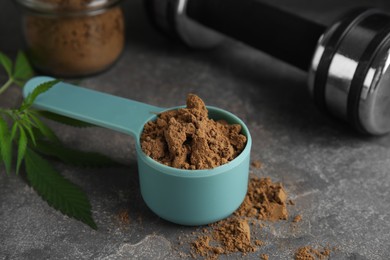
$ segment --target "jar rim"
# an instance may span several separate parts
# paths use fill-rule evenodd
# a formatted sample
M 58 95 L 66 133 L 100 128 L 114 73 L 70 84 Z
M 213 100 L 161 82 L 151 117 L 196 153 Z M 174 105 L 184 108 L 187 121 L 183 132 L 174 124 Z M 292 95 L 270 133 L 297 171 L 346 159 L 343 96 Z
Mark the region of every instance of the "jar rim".
M 31 12 L 38 13 L 44 15 L 55 15 L 76 16 L 80 15 L 89 14 L 99 13 L 107 9 L 115 6 L 119 4 L 122 0 L 98 0 L 84 1 L 80 0 L 80 5 L 62 4 L 58 2 L 47 0 L 46 1 L 40 0 L 13 0 L 23 8 Z

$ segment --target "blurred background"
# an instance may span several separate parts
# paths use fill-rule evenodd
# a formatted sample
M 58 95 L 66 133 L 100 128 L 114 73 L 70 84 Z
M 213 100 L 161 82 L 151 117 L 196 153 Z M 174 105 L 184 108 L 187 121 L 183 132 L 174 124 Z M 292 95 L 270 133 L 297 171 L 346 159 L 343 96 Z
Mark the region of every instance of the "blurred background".
M 289 208 L 291 216 L 300 214 L 304 217 L 298 229 L 294 229 L 287 223 L 274 223 L 261 231 L 268 244 L 255 254 L 248 255 L 245 259 L 259 259 L 259 252 L 268 253 L 272 259 L 291 259 L 295 249 L 308 244 L 338 246 L 335 259 L 388 259 L 390 248 L 390 174 L 390 135 L 373 138 L 362 138 L 343 123 L 332 119 L 318 110 L 308 94 L 306 73 L 256 50 L 228 40 L 215 49 L 206 51 L 192 50 L 156 32 L 149 23 L 144 11 L 142 0 L 124 0 L 123 4 L 126 20 L 126 46 L 121 58 L 111 69 L 101 74 L 82 80 L 82 86 L 163 107 L 170 107 L 182 104 L 187 93 L 196 93 L 204 99 L 206 104 L 223 108 L 236 114 L 248 125 L 253 137 L 252 159 L 262 161 L 262 169 L 252 169 L 253 174 L 260 177 L 271 176 L 273 180 L 282 182 L 296 205 Z M 127 166 L 119 169 L 81 169 L 59 165 L 63 173 L 85 190 L 91 201 L 94 217 L 99 227 L 97 232 L 51 208 L 19 178 L 0 172 L 0 242 L 0 260 L 4 252 L 6 259 L 131 259 L 140 255 L 147 259 L 179 259 L 175 250 L 179 237 L 198 231 L 197 227 L 178 226 L 158 218 L 145 205 L 139 191 L 134 141 L 127 136 L 104 129 L 73 129 L 55 125 L 55 130 L 64 142 L 74 147 L 108 154 Z M 368 6 L 390 11 L 390 0 L 263 0 L 271 5 L 328 26 L 350 8 Z M 14 57 L 23 46 L 19 11 L 11 0 L 0 0 L 0 51 Z M 1 106 L 13 105 L 15 96 L 20 97 L 20 88 L 10 88 L 0 99 Z M 128 211 L 130 222 L 124 228 L 114 216 L 122 210 Z M 6 75 L 0 71 L 0 82 Z M 188 253 L 188 244 L 184 251 Z
M 260 2 L 266 2 L 273 6 L 298 14 L 308 19 L 327 25 L 331 23 L 338 17 L 351 8 L 363 6 L 374 7 L 390 11 L 390 2 L 385 0 L 318 0 L 314 1 L 306 0 L 257 0 Z M 152 30 L 147 20 L 144 12 L 142 0 L 123 0 L 124 11 L 126 15 L 127 39 L 128 44 L 142 43 L 148 45 L 153 44 L 154 40 L 160 36 Z M 5 52 L 14 52 L 22 46 L 20 18 L 20 13 L 14 4 L 12 0 L 0 1 L 0 32 L 2 32 L 0 39 L 0 49 Z M 172 42 L 167 42 L 167 44 L 172 44 Z

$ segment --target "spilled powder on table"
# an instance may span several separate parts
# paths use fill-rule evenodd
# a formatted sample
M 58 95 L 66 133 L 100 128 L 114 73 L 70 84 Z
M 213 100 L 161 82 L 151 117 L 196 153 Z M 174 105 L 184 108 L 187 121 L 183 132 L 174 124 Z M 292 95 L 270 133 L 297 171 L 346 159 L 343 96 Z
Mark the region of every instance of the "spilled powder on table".
M 273 183 L 269 177 L 263 178 L 253 177 L 249 182 L 247 194 L 242 204 L 239 209 L 234 212 L 235 216 L 249 217 L 256 218 L 262 220 L 268 220 L 272 221 L 281 220 L 287 220 L 288 216 L 287 206 L 286 205 L 287 195 L 281 183 Z
M 236 218 L 228 218 L 230 219 L 223 220 L 213 224 L 211 226 L 213 230 L 211 235 L 205 235 L 198 237 L 198 239 L 192 243 L 192 247 L 195 254 L 205 257 L 209 259 L 217 259 L 219 255 L 237 252 L 247 253 L 256 251 L 256 247 L 251 241 L 251 234 L 249 225 L 247 221 L 242 219 Z M 212 246 L 209 242 L 217 242 L 217 245 Z
M 250 220 L 256 219 L 276 221 L 277 220 L 286 220 L 288 216 L 287 207 L 286 208 L 287 195 L 283 187 L 280 183 L 273 183 L 270 178 L 259 178 L 255 177 L 250 179 L 248 187 L 248 191 L 244 201 L 238 210 L 236 210 L 232 216 L 226 219 L 210 225 L 212 229 L 211 235 L 207 234 L 198 237 L 192 244 L 192 249 L 194 256 L 198 255 L 210 259 L 218 259 L 219 255 L 240 252 L 244 254 L 256 251 L 265 242 L 251 238 L 251 229 L 249 224 Z M 267 259 L 268 255 L 263 254 L 262 258 Z
M 130 219 L 129 214 L 127 209 L 122 209 L 118 212 L 117 216 L 118 220 L 123 224 L 127 225 L 130 224 Z
M 236 158 L 242 151 L 245 147 L 247 139 L 244 135 L 240 134 L 241 130 L 241 125 L 237 124 L 229 124 L 224 120 L 215 121 L 212 119 L 208 118 L 208 111 L 203 101 L 197 96 L 193 94 L 189 94 L 187 98 L 187 107 L 182 109 L 172 110 L 159 114 L 157 120 L 146 123 L 141 138 L 141 146 L 144 153 L 153 159 L 165 165 L 181 169 L 210 169 L 224 164 Z
M 329 248 L 325 248 L 321 250 L 313 248 L 314 247 L 308 246 L 303 246 L 305 247 L 301 247 L 296 251 L 295 256 L 295 260 L 319 260 L 328 259 L 330 255 L 331 251 Z
M 302 221 L 302 216 L 300 215 L 296 215 L 298 216 L 295 216 L 292 222 L 297 223 L 301 221 Z
M 262 165 L 260 161 L 256 160 L 255 160 L 251 162 L 251 166 L 252 166 L 257 169 L 260 169 Z
M 261 260 L 269 260 L 269 256 L 266 254 L 261 254 L 260 257 Z

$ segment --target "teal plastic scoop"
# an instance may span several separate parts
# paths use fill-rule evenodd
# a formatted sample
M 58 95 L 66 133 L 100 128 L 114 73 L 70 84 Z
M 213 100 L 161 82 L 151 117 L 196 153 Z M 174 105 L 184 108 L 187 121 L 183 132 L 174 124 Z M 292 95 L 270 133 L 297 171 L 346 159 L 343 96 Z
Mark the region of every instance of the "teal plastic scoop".
M 209 116 L 216 120 L 223 119 L 230 123 L 241 124 L 242 132 L 247 138 L 246 147 L 238 157 L 226 164 L 209 170 L 184 170 L 166 166 L 145 155 L 141 148 L 140 137 L 144 126 L 148 121 L 156 119 L 156 115 L 164 111 L 180 108 L 176 107 L 166 109 L 115 96 L 80 87 L 66 83 L 60 82 L 49 90 L 38 97 L 34 103 L 34 107 L 59 114 L 131 135 L 135 138 L 138 165 L 140 188 L 143 199 L 151 210 L 162 218 L 175 223 L 186 225 L 201 225 L 211 223 L 227 217 L 237 209 L 244 199 L 247 191 L 250 155 L 252 141 L 248 128 L 239 118 L 228 112 L 218 108 L 208 106 Z M 24 98 L 39 85 L 54 79 L 49 77 L 35 77 L 27 82 L 23 91 Z

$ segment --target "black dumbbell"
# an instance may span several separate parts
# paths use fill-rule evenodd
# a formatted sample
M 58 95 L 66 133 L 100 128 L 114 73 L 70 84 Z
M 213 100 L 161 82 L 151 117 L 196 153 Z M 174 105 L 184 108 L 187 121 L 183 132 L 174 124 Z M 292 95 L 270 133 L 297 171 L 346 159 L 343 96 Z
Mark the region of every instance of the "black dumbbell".
M 218 45 L 227 36 L 238 40 L 308 72 L 309 89 L 316 103 L 324 110 L 349 122 L 354 128 L 363 133 L 374 135 L 380 135 L 390 132 L 390 16 L 380 10 L 366 9 L 359 9 L 353 10 L 327 28 L 323 26 L 268 5 L 258 0 L 145 0 L 146 9 L 154 25 L 164 32 L 179 39 L 192 48 L 209 48 Z

